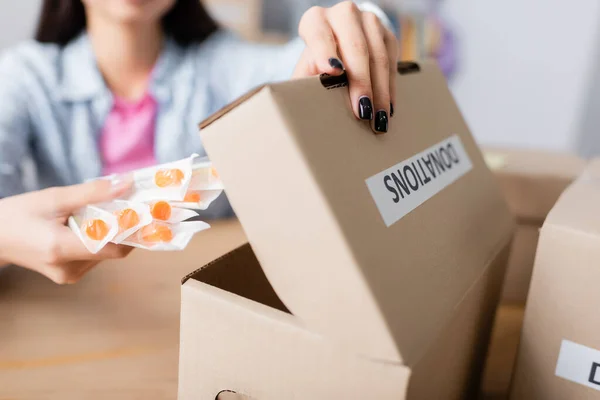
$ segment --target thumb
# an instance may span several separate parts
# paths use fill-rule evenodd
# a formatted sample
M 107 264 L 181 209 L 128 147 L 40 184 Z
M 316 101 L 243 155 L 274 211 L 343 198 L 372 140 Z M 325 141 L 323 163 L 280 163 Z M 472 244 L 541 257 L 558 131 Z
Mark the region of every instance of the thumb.
M 90 182 L 71 186 L 51 188 L 40 192 L 40 196 L 44 196 L 41 203 L 51 205 L 50 212 L 60 215 L 70 215 L 75 211 L 87 205 L 100 203 L 110 201 L 123 195 L 131 188 L 132 183 L 130 179 L 109 180 L 101 179 Z
M 292 77 L 294 79 L 307 77 L 319 75 L 321 73 L 326 73 L 331 71 L 321 71 L 321 68 L 315 63 L 311 53 L 309 49 L 305 47 L 305 49 L 297 63 L 294 70 Z

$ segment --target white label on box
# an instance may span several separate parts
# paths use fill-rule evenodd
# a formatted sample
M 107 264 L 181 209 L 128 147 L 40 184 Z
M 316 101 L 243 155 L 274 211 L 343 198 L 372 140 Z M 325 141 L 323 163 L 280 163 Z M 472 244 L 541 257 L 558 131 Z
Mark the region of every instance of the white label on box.
M 472 169 L 472 163 L 458 135 L 454 135 L 414 156 L 367 179 L 366 183 L 371 194 L 387 227 L 393 224 L 429 199 L 464 175 Z
M 555 374 L 560 377 L 600 391 L 600 351 L 567 340 L 563 340 L 561 346 L 556 367 Z

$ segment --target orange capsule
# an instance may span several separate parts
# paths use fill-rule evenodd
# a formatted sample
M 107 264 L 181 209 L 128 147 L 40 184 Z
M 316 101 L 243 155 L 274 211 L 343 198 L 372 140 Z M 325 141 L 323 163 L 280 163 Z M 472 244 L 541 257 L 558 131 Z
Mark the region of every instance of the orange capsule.
M 164 187 L 172 186 L 181 184 L 184 179 L 185 175 L 183 171 L 179 169 L 160 169 L 155 174 L 155 184 L 159 187 L 163 188 Z
M 193 203 L 199 203 L 201 198 L 199 193 L 195 192 L 187 192 L 184 198 L 184 202 Z
M 218 179 L 219 177 L 219 176 L 215 168 L 213 167 L 211 167 L 211 173 L 213 176 L 214 177 Z
M 153 223 L 142 228 L 140 232 L 142 240 L 146 242 L 156 243 L 157 242 L 170 242 L 173 238 L 173 234 L 170 228 L 165 225 Z
M 154 218 L 159 220 L 166 221 L 171 217 L 171 207 L 169 203 L 165 201 L 156 201 L 151 206 L 151 213 Z
M 115 214 L 117 216 L 120 229 L 124 231 L 132 228 L 139 224 L 140 220 L 138 213 L 134 210 L 130 208 L 126 208 L 119 211 L 116 211 Z
M 86 234 L 90 239 L 98 241 L 103 240 L 108 234 L 110 230 L 106 222 L 100 219 L 94 219 L 87 221 L 84 225 Z

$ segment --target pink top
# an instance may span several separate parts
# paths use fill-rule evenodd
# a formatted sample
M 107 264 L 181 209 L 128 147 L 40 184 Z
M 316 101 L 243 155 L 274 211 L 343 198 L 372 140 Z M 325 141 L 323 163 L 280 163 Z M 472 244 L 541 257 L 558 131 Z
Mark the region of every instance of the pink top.
M 114 104 L 105 121 L 100 138 L 100 147 L 103 171 L 103 175 L 126 172 L 156 164 L 154 148 L 155 125 L 158 108 L 157 103 L 149 93 L 138 101 L 132 102 L 115 97 Z

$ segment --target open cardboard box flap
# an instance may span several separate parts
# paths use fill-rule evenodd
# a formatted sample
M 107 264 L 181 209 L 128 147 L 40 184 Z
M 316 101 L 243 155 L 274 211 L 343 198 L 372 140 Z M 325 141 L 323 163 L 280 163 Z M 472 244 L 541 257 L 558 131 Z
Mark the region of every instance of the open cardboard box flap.
M 256 399 L 318 398 L 322 399 L 345 398 L 350 399 L 369 398 L 373 394 L 380 398 L 398 398 L 397 393 L 405 393 L 410 371 L 399 366 L 391 368 L 385 363 L 366 362 L 326 342 L 290 313 L 275 293 L 249 244 L 244 244 L 186 277 L 182 287 L 181 338 L 180 384 L 178 394 L 180 399 L 214 399 L 217 394 L 225 395 L 225 390 Z
M 398 76 L 396 113 L 390 122 L 390 131 L 383 135 L 374 135 L 367 122 L 355 120 L 350 108 L 348 90 L 339 86 L 326 89 L 318 77 L 270 85 L 260 88 L 213 118 L 201 131 L 203 142 L 227 189 L 227 194 L 257 257 L 283 308 L 288 309 L 306 326 L 352 354 L 360 354 L 369 358 L 412 365 L 425 355 L 428 347 L 455 313 L 461 303 L 510 239 L 513 223 L 499 190 L 449 92 L 444 77 L 433 63 L 422 63 L 420 67 Z
M 587 162 L 573 154 L 553 152 L 494 148 L 485 150 L 485 157 L 489 165 L 495 172 L 505 196 L 510 209 L 520 222 L 540 226 L 562 193 L 583 171 Z
M 306 327 L 304 323 L 289 312 L 275 293 L 249 244 L 244 244 L 186 277 L 182 286 L 181 335 L 179 381 L 179 399 L 214 399 L 229 395 L 262 400 L 299 399 L 429 399 L 442 398 L 448 400 L 474 398 L 479 388 L 478 374 L 482 371 L 484 356 L 508 252 L 508 247 L 495 259 L 475 286 L 467 294 L 451 320 L 420 360 L 410 367 L 398 363 L 365 359 L 343 349 Z

